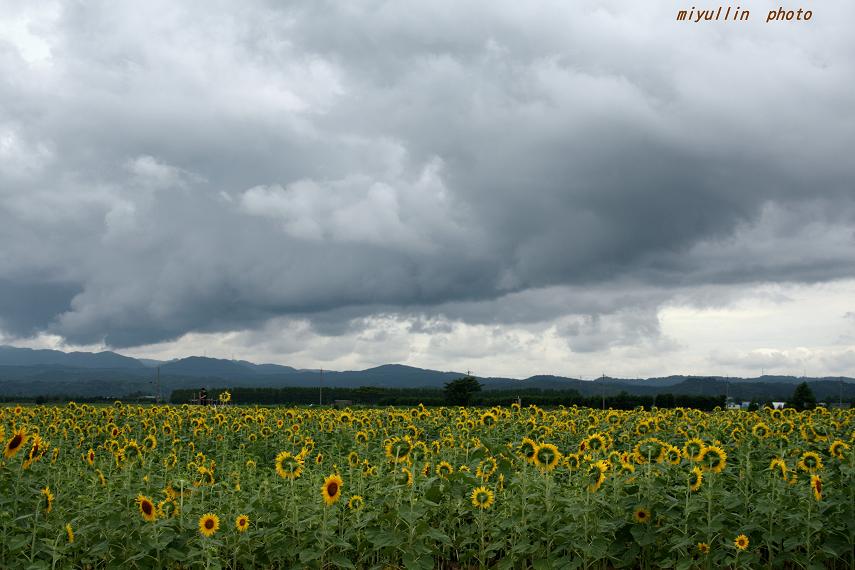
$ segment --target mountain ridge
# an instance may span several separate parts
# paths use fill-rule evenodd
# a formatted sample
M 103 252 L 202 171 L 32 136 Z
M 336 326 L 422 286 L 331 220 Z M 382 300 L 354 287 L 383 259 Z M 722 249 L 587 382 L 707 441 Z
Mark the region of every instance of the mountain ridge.
M 397 363 L 385 364 L 362 370 L 306 370 L 278 364 L 258 364 L 243 360 L 231 360 L 200 356 L 192 356 L 159 363 L 159 375 L 151 360 L 145 362 L 109 351 L 94 353 L 39 350 L 0 346 L 0 396 L 5 397 L 62 394 L 89 396 L 122 396 L 134 393 L 154 393 L 159 385 L 163 395 L 177 388 L 222 387 L 327 387 L 356 388 L 367 386 L 398 389 L 415 388 L 438 389 L 450 381 L 463 376 L 462 372 L 426 369 Z M 736 398 L 757 398 L 778 399 L 787 397 L 797 383 L 805 380 L 821 390 L 816 397 L 842 396 L 855 398 L 855 379 L 846 377 L 802 378 L 793 376 L 765 375 L 756 378 L 674 375 L 644 379 L 638 378 L 627 379 L 604 376 L 592 380 L 544 374 L 540 374 L 521 379 L 505 377 L 478 377 L 485 390 L 575 390 L 584 395 L 615 395 L 621 392 L 640 394 L 680 393 L 702 395 L 729 394 Z

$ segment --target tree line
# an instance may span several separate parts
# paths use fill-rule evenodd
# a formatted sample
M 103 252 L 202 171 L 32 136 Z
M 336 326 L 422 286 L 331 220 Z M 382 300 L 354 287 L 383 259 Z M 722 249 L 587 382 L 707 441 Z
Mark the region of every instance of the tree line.
M 329 405 L 338 400 L 358 405 L 379 406 L 414 406 L 420 404 L 427 406 L 467 405 L 488 407 L 493 406 L 508 406 L 514 403 L 523 405 L 554 406 L 560 405 L 630 410 L 639 407 L 649 408 L 655 406 L 661 408 L 683 407 L 704 410 L 713 410 L 716 406 L 723 407 L 725 403 L 725 395 L 715 396 L 683 395 L 679 394 L 635 395 L 624 392 L 608 396 L 584 396 L 574 389 L 564 390 L 525 389 L 519 390 L 482 390 L 477 380 L 464 378 L 446 384 L 445 389 L 427 388 L 400 389 L 375 387 L 346 388 L 326 387 L 321 391 L 316 387 L 248 387 L 216 388 L 207 390 L 211 398 L 215 401 L 219 391 L 229 389 L 232 404 L 285 405 Z M 175 404 L 194 403 L 198 391 L 183 389 L 172 391 L 170 401 Z

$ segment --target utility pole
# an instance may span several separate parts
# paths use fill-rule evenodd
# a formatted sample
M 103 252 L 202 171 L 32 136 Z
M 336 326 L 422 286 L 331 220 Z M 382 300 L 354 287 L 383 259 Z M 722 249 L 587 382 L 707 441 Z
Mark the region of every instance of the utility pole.
M 725 376 L 726 388 L 726 401 L 725 403 L 726 409 L 729 402 L 730 397 L 729 396 L 729 376 Z
M 160 374 L 160 368 L 158 365 L 156 368 L 156 403 L 160 403 L 161 401 L 161 397 Z
M 601 387 L 602 405 L 602 409 L 605 410 L 605 383 L 604 385 L 605 375 L 603 371 L 601 379 L 602 382 Z
M 323 406 L 322 393 L 322 392 L 323 370 L 321 367 L 320 371 L 319 392 L 319 406 Z

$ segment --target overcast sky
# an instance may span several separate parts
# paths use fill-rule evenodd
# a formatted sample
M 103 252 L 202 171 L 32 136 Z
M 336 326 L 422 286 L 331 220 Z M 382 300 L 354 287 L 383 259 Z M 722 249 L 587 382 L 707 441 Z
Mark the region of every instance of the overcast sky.
M 109 349 L 140 357 L 169 358 L 194 354 L 336 369 L 355 369 L 393 362 L 486 375 L 646 376 L 672 374 L 855 374 L 855 33 L 855 5 L 849 0 L 814 1 L 811 22 L 764 23 L 771 1 L 752 0 L 752 22 L 676 23 L 677 1 L 667 0 L 240 2 L 170 2 L 0 2 L 0 344 L 66 349 Z

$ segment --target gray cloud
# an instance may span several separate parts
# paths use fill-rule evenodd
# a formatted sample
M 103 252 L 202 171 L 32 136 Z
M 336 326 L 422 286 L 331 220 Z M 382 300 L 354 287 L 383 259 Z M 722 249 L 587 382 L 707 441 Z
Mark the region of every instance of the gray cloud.
M 852 4 L 837 0 L 822 5 L 823 18 L 785 34 L 753 24 L 741 31 L 677 28 L 663 9 L 624 1 L 597 8 L 553 2 L 534 7 L 519 2 L 451 3 L 311 3 L 299 6 L 257 3 L 221 11 L 204 4 L 151 3 L 130 8 L 111 3 L 37 4 L 9 12 L 10 32 L 0 38 L 0 296 L 0 328 L 14 337 L 49 331 L 72 343 L 133 347 L 181 337 L 187 332 L 265 331 L 282 316 L 301 321 L 331 342 L 317 351 L 331 357 L 362 330 L 376 338 L 377 317 L 397 317 L 416 333 L 449 333 L 451 321 L 483 325 L 552 323 L 575 352 L 641 345 L 660 352 L 674 345 L 661 334 L 657 312 L 667 302 L 703 302 L 708 286 L 785 282 L 813 283 L 855 277 L 855 164 L 841 150 L 855 147 L 855 127 L 851 123 L 854 40 L 831 27 L 854 16 Z M 526 345 L 498 330 L 476 353 Z M 303 350 L 293 333 L 275 351 Z M 389 358 L 404 351 L 389 344 Z

